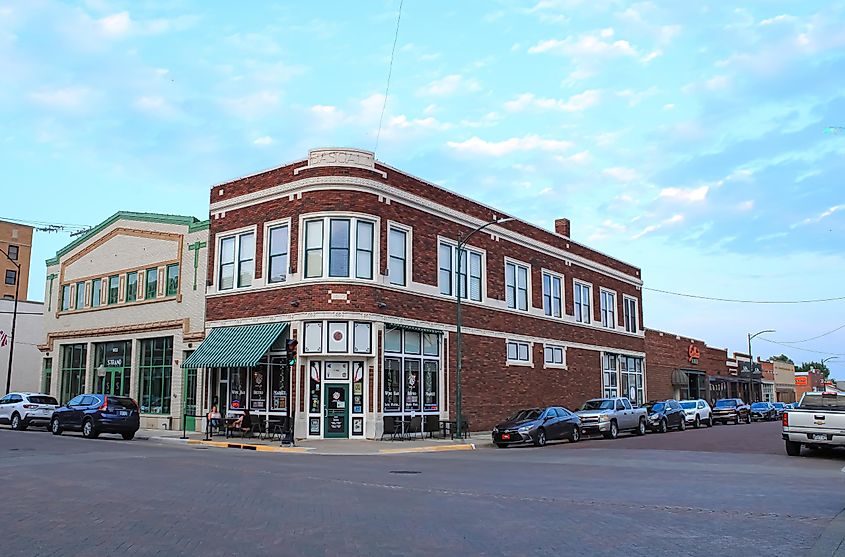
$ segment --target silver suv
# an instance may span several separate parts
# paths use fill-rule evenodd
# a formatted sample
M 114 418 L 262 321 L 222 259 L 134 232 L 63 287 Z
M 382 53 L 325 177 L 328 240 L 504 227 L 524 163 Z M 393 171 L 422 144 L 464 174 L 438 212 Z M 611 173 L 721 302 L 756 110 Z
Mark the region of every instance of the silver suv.
M 9 424 L 16 430 L 24 430 L 31 425 L 44 425 L 49 431 L 50 420 L 54 411 L 58 406 L 57 400 L 50 395 L 27 392 L 12 392 L 0 399 L 0 423 Z

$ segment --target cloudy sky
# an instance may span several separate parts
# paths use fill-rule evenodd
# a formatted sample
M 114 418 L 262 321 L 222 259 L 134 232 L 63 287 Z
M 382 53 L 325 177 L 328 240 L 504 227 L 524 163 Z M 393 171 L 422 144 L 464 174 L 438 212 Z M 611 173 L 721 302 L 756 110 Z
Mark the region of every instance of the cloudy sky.
M 629 2 L 606 0 L 475 1 L 404 1 L 390 87 L 377 152 L 378 159 L 550 229 L 559 216 L 571 218 L 573 238 L 641 267 L 647 287 L 713 297 L 776 301 L 845 297 L 845 158 L 845 127 L 845 106 L 845 3 L 841 1 Z M 14 0 L 0 4 L 0 217 L 84 225 L 96 224 L 119 209 L 207 216 L 210 185 L 304 157 L 309 147 L 342 145 L 374 150 L 400 1 L 267 3 L 153 2 Z M 702 339 L 715 346 L 744 351 L 746 333 L 773 328 L 768 340 L 787 342 L 812 338 L 845 324 L 845 301 L 783 305 L 743 304 L 699 300 L 646 291 L 644 306 L 647 326 Z M 754 352 L 767 356 L 784 351 L 798 361 L 845 353 L 844 329 L 791 348 L 756 340 Z M 44 260 L 69 241 L 67 234 L 36 233 L 30 298 L 43 298 Z M 845 355 L 830 363 L 835 375 L 845 378 Z

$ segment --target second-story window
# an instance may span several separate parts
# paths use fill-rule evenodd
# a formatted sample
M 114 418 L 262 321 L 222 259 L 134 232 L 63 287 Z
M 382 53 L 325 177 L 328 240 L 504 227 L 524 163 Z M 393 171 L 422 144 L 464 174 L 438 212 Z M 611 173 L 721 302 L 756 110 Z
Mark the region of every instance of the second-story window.
M 268 281 L 272 283 L 285 281 L 287 275 L 289 264 L 288 260 L 289 230 L 288 225 L 271 227 L 269 233 L 269 247 L 268 251 L 269 257 L 269 267 Z
M 591 323 L 591 286 L 578 282 L 574 282 L 574 316 L 576 322 L 585 323 Z
M 99 307 L 102 302 L 102 279 L 93 279 L 92 284 L 91 307 Z
M 238 287 L 246 287 L 251 286 L 254 274 L 255 235 L 252 232 L 239 235 L 238 258 Z
M 253 281 L 255 265 L 255 233 L 250 231 L 222 238 L 219 242 L 218 281 L 218 291 L 251 286 Z
M 406 286 L 407 282 L 406 272 L 407 260 L 407 231 L 394 227 L 390 227 L 388 235 L 388 272 L 390 284 L 402 286 Z
M 634 333 L 638 332 L 638 322 L 637 299 L 625 296 L 627 297 L 623 297 L 623 304 L 625 328 L 627 332 Z
M 177 295 L 179 288 L 179 264 L 172 264 L 167 266 L 166 273 L 166 296 L 173 296 Z
M 453 295 L 453 265 L 452 246 L 441 243 L 439 246 L 438 256 L 439 264 L 439 282 L 441 294 L 449 295 Z
M 119 276 L 115 275 L 108 278 L 108 304 L 110 305 L 118 303 L 119 285 Z
M 600 295 L 600 306 L 602 326 L 608 328 L 615 328 L 616 324 L 615 311 L 615 293 L 605 290 L 601 290 Z
M 76 285 L 76 302 L 75 309 L 79 310 L 84 308 L 85 302 L 85 290 L 86 282 L 78 282 Z
M 323 220 L 306 221 L 305 250 L 305 277 L 310 278 L 321 277 L 323 274 Z
M 517 309 L 523 311 L 528 311 L 528 281 L 529 271 L 528 267 L 517 263 L 507 262 L 505 272 L 505 285 L 507 306 L 512 309 Z
M 145 275 L 145 299 L 153 299 L 157 297 L 158 285 L 158 272 L 157 268 L 151 268 L 146 270 Z
M 557 317 L 562 317 L 562 281 L 560 277 L 547 273 L 543 273 L 543 298 L 544 314 L 548 316 Z
M 334 277 L 350 277 L 372 280 L 374 264 L 374 223 L 368 220 L 349 218 L 311 219 L 305 222 L 305 238 L 304 245 L 305 267 L 304 278 Z M 327 251 L 328 257 L 323 256 Z
M 71 305 L 71 299 L 70 294 L 71 286 L 66 284 L 62 286 L 61 295 L 61 307 L 62 311 L 66 311 L 70 309 Z
M 135 271 L 127 273 L 126 278 L 126 294 L 125 298 L 127 302 L 132 302 L 136 301 L 137 297 L 138 275 Z
M 457 247 L 441 241 L 439 248 L 439 277 L 440 293 L 447 295 L 455 295 L 454 284 L 459 285 L 461 298 L 476 301 L 482 301 L 483 281 L 483 258 L 481 253 L 467 247 L 462 250 L 460 263 L 457 259 Z
M 349 220 L 341 219 L 331 219 L 330 224 L 329 277 L 349 277 L 350 263 L 350 224 Z
M 356 226 L 356 245 L 355 258 L 356 278 L 365 279 L 373 279 L 373 258 L 374 226 L 372 222 L 364 221 L 357 221 Z
M 17 261 L 19 257 L 19 246 L 15 245 L 9 245 L 8 248 L 8 253 L 9 259 L 14 260 L 12 261 Z

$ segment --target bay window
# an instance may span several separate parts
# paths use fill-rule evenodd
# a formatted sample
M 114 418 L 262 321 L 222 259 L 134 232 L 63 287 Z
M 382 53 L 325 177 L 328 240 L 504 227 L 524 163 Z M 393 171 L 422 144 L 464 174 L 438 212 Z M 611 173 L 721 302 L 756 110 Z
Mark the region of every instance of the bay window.
M 285 281 L 288 271 L 289 227 L 286 225 L 282 226 L 277 226 L 269 228 L 269 243 L 268 252 L 269 256 L 268 267 L 269 271 L 268 276 L 268 282 L 272 283 Z
M 391 226 L 388 233 L 388 272 L 390 284 L 402 286 L 406 286 L 407 282 L 407 273 L 406 269 L 407 263 L 407 237 L 408 233 L 404 230 L 396 227 Z
M 337 277 L 352 277 L 361 279 L 372 280 L 374 276 L 374 265 L 375 227 L 372 221 L 354 218 L 321 218 L 305 221 L 304 257 L 305 261 L 304 278 Z M 328 258 L 323 256 L 327 250 Z M 328 234 L 323 233 L 328 228 Z

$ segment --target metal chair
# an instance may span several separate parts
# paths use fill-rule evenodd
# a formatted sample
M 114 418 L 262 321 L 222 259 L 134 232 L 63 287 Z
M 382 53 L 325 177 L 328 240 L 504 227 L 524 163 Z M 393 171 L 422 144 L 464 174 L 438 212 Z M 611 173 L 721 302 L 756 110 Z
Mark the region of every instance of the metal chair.
M 421 439 L 423 435 L 422 432 L 422 416 L 416 416 L 412 417 L 406 430 L 405 429 L 405 433 L 408 439 L 410 439 L 412 435 L 420 434 Z
M 440 432 L 440 420 L 439 416 L 435 415 L 426 415 L 424 422 L 424 432 L 428 433 L 430 438 L 434 437 L 434 432 Z
M 391 435 L 391 440 L 395 440 L 397 436 L 401 434 L 400 427 L 401 423 L 396 421 L 396 418 L 393 416 L 383 416 L 383 432 L 381 438 L 382 441 L 386 435 Z

